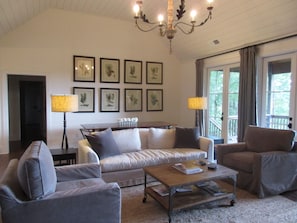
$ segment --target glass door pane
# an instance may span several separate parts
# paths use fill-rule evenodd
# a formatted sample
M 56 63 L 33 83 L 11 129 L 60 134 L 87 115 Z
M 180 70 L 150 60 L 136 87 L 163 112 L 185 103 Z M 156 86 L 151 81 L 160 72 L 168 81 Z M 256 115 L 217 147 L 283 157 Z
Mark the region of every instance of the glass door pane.
M 224 74 L 222 69 L 217 69 L 219 70 L 211 70 L 209 74 L 209 95 L 208 120 L 207 127 L 208 135 L 212 137 L 214 137 L 221 138 L 222 132 L 222 115 L 223 109 L 222 111 L 223 99 L 223 78 Z
M 290 117 L 291 85 L 291 59 L 285 59 L 281 60 L 271 61 L 267 63 L 268 75 L 267 73 L 266 94 L 265 127 L 279 129 L 287 129 L 289 128 L 288 124 L 293 120 Z

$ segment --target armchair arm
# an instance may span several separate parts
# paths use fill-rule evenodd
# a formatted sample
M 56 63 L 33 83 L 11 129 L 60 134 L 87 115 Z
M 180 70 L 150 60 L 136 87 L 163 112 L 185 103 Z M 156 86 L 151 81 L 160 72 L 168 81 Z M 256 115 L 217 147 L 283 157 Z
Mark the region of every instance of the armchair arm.
M 207 152 L 207 157 L 208 161 L 211 161 L 211 163 L 214 159 L 214 143 L 213 139 L 201 136 L 199 138 L 200 149 L 206 152 Z
M 75 180 L 80 179 L 97 178 L 101 178 L 101 169 L 100 164 L 97 164 L 93 163 L 91 164 L 79 164 L 73 165 L 61 166 L 55 167 L 57 178 L 57 180 L 58 182 Z
M 254 179 L 256 179 L 255 185 L 258 185 L 258 196 L 262 197 L 279 194 L 289 190 L 293 190 L 297 188 L 297 153 L 295 152 L 273 151 L 269 151 L 271 152 L 256 153 L 254 157 L 254 168 L 253 166 Z
M 243 142 L 239 143 L 229 144 L 220 144 L 216 145 L 216 150 L 215 148 L 216 154 L 216 158 L 219 164 L 223 164 L 223 158 L 226 154 L 236 152 L 241 152 L 246 150 L 246 144 Z
M 121 218 L 121 192 L 117 183 L 109 183 L 104 185 L 96 185 L 88 187 L 84 187 L 63 192 L 57 192 L 43 199 L 30 201 L 22 203 L 12 208 L 2 211 L 3 219 L 9 222 L 24 222 L 37 223 L 41 222 L 46 223 L 60 222 L 67 223 L 86 223 L 84 222 L 93 223 L 119 223 Z

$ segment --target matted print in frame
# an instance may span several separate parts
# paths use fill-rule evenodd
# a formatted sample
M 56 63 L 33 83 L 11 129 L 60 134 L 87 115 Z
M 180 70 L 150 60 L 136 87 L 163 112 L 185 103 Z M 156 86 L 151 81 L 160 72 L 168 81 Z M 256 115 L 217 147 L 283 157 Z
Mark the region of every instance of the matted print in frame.
M 161 89 L 147 89 L 147 95 L 146 93 L 147 99 L 147 111 L 163 111 L 163 90 Z
M 120 102 L 120 89 L 118 88 L 100 88 L 100 111 L 103 112 L 119 112 Z
M 163 84 L 163 63 L 159 62 L 146 62 L 146 83 L 149 84 Z
M 78 56 L 74 55 L 73 58 L 73 65 L 74 81 L 81 82 L 95 82 L 95 57 L 82 56 Z
M 120 60 L 118 59 L 100 58 L 100 82 L 105 83 L 119 83 L 120 81 Z
M 74 87 L 73 87 L 73 93 L 76 95 L 78 95 L 78 112 L 94 112 L 94 102 L 95 88 Z
M 136 89 L 126 88 L 125 91 L 125 110 L 126 112 L 137 111 L 142 111 L 142 89 Z
M 124 60 L 124 83 L 139 84 L 143 83 L 142 82 L 142 61 L 128 60 Z

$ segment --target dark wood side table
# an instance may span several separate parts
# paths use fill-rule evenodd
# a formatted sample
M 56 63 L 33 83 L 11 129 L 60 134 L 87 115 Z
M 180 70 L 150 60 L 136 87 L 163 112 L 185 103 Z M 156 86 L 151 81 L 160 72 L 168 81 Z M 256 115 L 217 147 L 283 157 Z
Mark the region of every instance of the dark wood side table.
M 50 150 L 53 157 L 53 158 L 55 165 L 67 165 L 76 164 L 77 156 L 77 148 L 73 148 L 63 149 L 59 148 L 61 149 L 52 149 Z

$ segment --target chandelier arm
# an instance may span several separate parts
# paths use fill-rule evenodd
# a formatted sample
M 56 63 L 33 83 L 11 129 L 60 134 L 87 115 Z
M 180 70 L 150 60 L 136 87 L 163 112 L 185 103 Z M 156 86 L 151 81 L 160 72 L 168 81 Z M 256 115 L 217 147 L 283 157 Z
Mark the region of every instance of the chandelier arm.
M 148 32 L 153 30 L 159 27 L 160 27 L 160 25 L 156 25 L 148 29 L 145 29 L 141 27 L 138 23 L 138 19 L 135 19 L 135 24 L 137 28 L 143 32 Z M 152 25 L 157 24 L 155 23 L 148 23 Z

